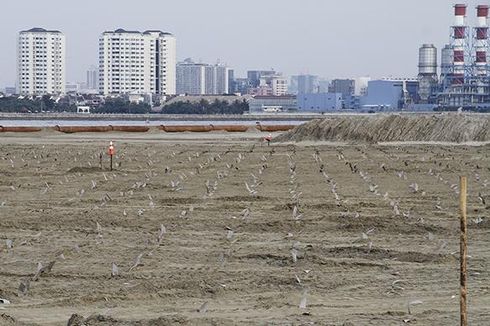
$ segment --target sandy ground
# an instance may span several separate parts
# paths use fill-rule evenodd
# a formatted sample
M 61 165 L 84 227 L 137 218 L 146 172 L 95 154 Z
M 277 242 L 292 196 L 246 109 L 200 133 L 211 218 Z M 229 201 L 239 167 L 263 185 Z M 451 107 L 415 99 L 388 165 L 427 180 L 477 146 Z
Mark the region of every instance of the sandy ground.
M 364 146 L 333 144 L 315 144 L 261 146 L 258 134 L 138 135 L 110 134 L 117 144 L 116 171 L 108 171 L 108 158 L 104 156 L 103 169 L 99 169 L 99 154 L 107 146 L 107 135 L 0 135 L 0 298 L 11 300 L 9 305 L 0 305 L 0 325 L 65 325 L 73 313 L 89 318 L 89 325 L 223 325 L 245 324 L 392 325 L 459 325 L 459 261 L 458 176 L 464 174 L 469 178 L 469 314 L 470 325 L 488 325 L 490 321 L 490 234 L 489 147 L 428 145 Z M 111 277 L 112 262 L 118 266 L 118 276 Z M 34 281 L 39 262 L 45 271 Z M 28 280 L 30 289 L 22 291 L 19 286 Z M 45 268 L 52 261 L 56 261 L 51 270 Z

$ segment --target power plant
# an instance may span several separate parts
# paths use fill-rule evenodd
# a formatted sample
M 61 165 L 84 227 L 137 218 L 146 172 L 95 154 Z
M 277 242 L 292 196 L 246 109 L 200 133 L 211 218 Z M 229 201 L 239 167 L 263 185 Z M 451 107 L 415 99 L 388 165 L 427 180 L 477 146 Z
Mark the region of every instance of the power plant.
M 431 104 L 443 109 L 449 109 L 462 108 L 466 110 L 477 110 L 490 108 L 490 71 L 488 61 L 489 45 L 489 27 L 488 23 L 489 11 L 489 5 L 477 5 L 476 10 L 476 24 L 472 29 L 467 23 L 467 4 L 455 4 L 454 9 L 454 22 L 450 29 L 450 42 L 441 51 L 440 77 L 437 73 L 437 48 L 431 44 L 423 44 L 419 50 L 419 73 L 418 77 L 419 85 L 419 104 Z

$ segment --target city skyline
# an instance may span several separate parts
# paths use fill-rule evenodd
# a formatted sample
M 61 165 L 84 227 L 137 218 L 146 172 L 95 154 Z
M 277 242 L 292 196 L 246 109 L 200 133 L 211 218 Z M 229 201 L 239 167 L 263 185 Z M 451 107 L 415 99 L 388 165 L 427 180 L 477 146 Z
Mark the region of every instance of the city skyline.
M 203 3 L 189 1 L 165 4 L 144 0 L 138 2 L 139 11 L 128 1 L 113 1 L 97 2 L 90 0 L 80 3 L 68 3 L 58 0 L 9 2 L 2 5 L 5 12 L 9 12 L 0 22 L 4 36 L 4 45 L 0 55 L 0 88 L 14 86 L 16 77 L 16 41 L 19 31 L 37 27 L 60 30 L 66 36 L 67 68 L 67 81 L 83 81 L 88 68 L 98 62 L 98 39 L 103 31 L 121 28 L 131 30 L 160 29 L 174 34 L 177 39 L 177 61 L 191 56 L 197 61 L 214 62 L 218 59 L 234 68 L 236 76 L 244 76 L 247 70 L 272 68 L 289 76 L 300 74 L 313 74 L 328 78 L 338 78 L 362 76 L 381 77 L 415 77 L 417 73 L 417 51 L 421 43 L 433 43 L 439 50 L 448 40 L 448 26 L 452 21 L 451 3 L 429 3 L 419 0 L 401 3 L 385 0 L 364 1 L 354 0 L 337 3 L 330 1 L 311 1 L 300 3 L 293 1 L 273 1 L 265 3 L 256 0 L 252 0 L 241 6 L 230 6 L 227 2 L 214 0 Z M 474 7 L 482 1 L 461 1 L 470 7 Z

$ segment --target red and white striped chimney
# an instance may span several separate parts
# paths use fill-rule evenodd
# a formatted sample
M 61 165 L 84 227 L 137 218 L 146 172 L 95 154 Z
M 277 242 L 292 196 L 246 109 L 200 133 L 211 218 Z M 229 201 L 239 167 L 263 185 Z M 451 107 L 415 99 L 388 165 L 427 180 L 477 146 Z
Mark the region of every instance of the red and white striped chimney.
M 488 72 L 487 65 L 487 51 L 489 44 L 488 25 L 489 5 L 479 5 L 476 7 L 477 11 L 477 24 L 475 28 L 475 37 L 474 41 L 475 55 L 475 72 L 477 76 L 486 76 Z
M 452 28 L 453 50 L 453 59 L 454 69 L 453 84 L 464 84 L 465 64 L 465 48 L 467 44 L 467 29 L 466 20 L 467 4 L 456 4 L 454 7 L 455 20 Z

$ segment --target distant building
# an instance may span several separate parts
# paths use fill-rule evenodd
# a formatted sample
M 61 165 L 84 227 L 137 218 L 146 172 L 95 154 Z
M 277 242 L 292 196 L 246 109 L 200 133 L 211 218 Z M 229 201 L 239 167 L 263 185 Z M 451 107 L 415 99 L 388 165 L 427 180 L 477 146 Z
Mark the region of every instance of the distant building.
M 94 66 L 92 66 L 87 70 L 86 75 L 86 88 L 89 90 L 97 90 L 98 88 L 98 68 Z
M 268 77 L 275 76 L 276 72 L 273 70 L 250 70 L 252 71 L 247 71 L 247 76 L 250 88 L 255 88 L 259 87 L 260 83 L 261 77 Z
M 177 64 L 176 73 L 176 93 L 180 94 L 201 95 L 206 93 L 205 84 L 205 72 L 206 64 L 201 64 L 195 63 L 190 59 L 186 59 L 185 61 Z
M 288 80 L 286 77 L 278 76 L 274 76 L 270 78 L 270 79 L 266 77 L 262 77 L 261 80 L 265 80 L 268 86 L 269 79 L 270 81 L 270 86 L 272 90 L 272 95 L 275 96 L 283 96 L 287 94 L 288 88 Z
M 319 89 L 318 76 L 310 75 L 298 75 L 297 78 L 297 94 L 305 94 L 318 93 Z
M 16 87 L 5 87 L 5 95 L 9 96 L 12 95 L 16 94 L 17 92 Z
M 288 94 L 288 82 L 287 78 L 279 74 L 271 75 L 261 76 L 259 81 L 259 85 L 256 87 L 252 87 L 248 89 L 248 94 L 254 95 L 265 96 L 283 96 Z M 249 84 L 250 86 L 250 79 Z
M 78 83 L 67 82 L 65 86 L 66 93 L 78 93 L 80 89 L 80 88 Z
M 351 79 L 335 79 L 331 81 L 329 88 L 329 93 L 340 93 L 344 96 L 347 96 L 354 95 L 355 91 L 355 81 Z
M 369 77 L 360 77 L 355 79 L 355 86 L 354 95 L 358 96 L 362 96 L 366 94 L 367 92 L 368 82 L 372 79 Z
M 321 112 L 341 110 L 343 107 L 343 101 L 341 93 L 307 93 L 303 94 L 298 94 L 297 98 L 297 102 L 298 110 L 302 111 L 313 112 Z
M 249 111 L 257 113 L 266 112 L 272 112 L 297 111 L 297 103 L 296 96 L 288 95 L 284 96 L 256 96 L 252 98 L 249 102 Z
M 288 93 L 291 94 L 298 94 L 298 76 L 291 76 L 290 81 L 288 87 Z
M 227 93 L 230 94 L 234 94 L 235 92 L 235 82 L 234 71 L 233 69 L 229 69 L 228 74 L 228 89 Z
M 230 94 L 230 82 L 233 78 L 233 70 L 226 66 L 219 64 L 213 65 L 198 63 L 194 63 L 191 59 L 187 59 L 177 64 L 177 94 L 203 95 Z
M 318 92 L 322 93 L 326 93 L 329 92 L 330 81 L 327 79 L 323 79 L 323 78 L 318 80 Z
M 65 89 L 66 60 L 65 58 L 65 36 L 59 31 L 40 28 L 32 28 L 32 29 L 20 32 L 18 37 L 17 80 L 17 94 L 26 95 L 65 94 Z
M 236 78 L 235 80 L 234 78 L 233 93 L 247 94 L 250 87 L 248 78 Z
M 367 109 L 371 108 L 377 110 L 397 110 L 403 108 L 404 85 L 404 81 L 400 80 L 373 80 L 368 82 L 368 90 L 366 95 L 361 100 L 362 108 Z
M 152 94 L 158 97 L 176 93 L 176 39 L 172 34 L 156 30 L 151 30 L 143 32 L 119 29 L 105 32 L 99 38 L 99 90 L 103 95 L 118 94 Z

